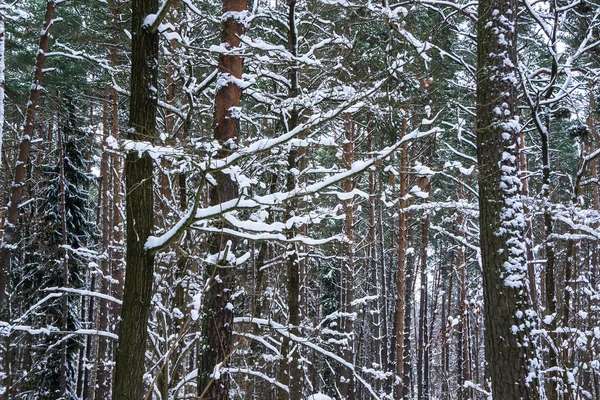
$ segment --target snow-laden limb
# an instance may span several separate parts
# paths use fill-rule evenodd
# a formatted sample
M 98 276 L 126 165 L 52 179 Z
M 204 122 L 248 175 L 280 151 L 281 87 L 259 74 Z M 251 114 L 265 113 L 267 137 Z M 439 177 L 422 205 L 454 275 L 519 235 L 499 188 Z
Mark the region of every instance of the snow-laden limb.
M 466 238 L 462 236 L 458 236 L 441 227 L 437 225 L 431 224 L 430 228 L 456 241 L 462 245 L 469 248 L 474 251 L 478 254 L 480 253 L 480 248 L 472 243 Z
M 122 301 L 112 296 L 93 291 L 77 289 L 72 288 L 60 287 L 51 287 L 44 289 L 44 291 L 51 292 L 59 292 L 75 294 L 82 296 L 95 297 L 103 299 L 119 305 L 121 305 Z
M 363 92 L 357 93 L 344 100 L 340 105 L 333 109 L 328 111 L 313 114 L 303 123 L 298 124 L 295 128 L 275 138 L 261 139 L 239 149 L 226 157 L 217 159 L 211 159 L 208 169 L 210 171 L 215 171 L 222 170 L 245 158 L 252 156 L 260 152 L 266 152 L 279 146 L 287 143 L 302 133 L 328 122 L 338 117 L 344 112 L 348 112 L 383 88 L 386 83 L 389 83 L 389 79 L 382 79 L 374 84 L 371 88 Z
M 189 105 L 183 105 L 180 109 L 162 100 L 158 99 L 157 101 L 157 105 L 162 108 L 176 115 L 182 119 L 182 120 L 186 120 L 188 115 L 186 111 L 189 107 Z M 114 74 L 111 74 L 112 83 L 111 86 L 120 94 L 127 97 L 131 97 L 131 93 L 127 90 L 121 87 L 116 81 Z
M 309 396 L 308 396 L 307 400 L 333 400 L 332 398 L 324 394 L 320 393 L 316 393 Z
M 17 324 L 25 320 L 25 318 L 43 304 L 50 300 L 54 299 L 55 298 L 59 298 L 63 296 L 63 293 L 50 293 L 30 307 L 29 309 L 13 322 Z
M 148 153 L 152 159 L 157 160 L 163 157 L 185 157 L 185 152 L 181 149 L 176 148 L 168 146 L 158 146 L 146 141 L 123 140 L 123 149 L 126 151 L 137 151 L 140 158 L 143 153 Z
M 255 371 L 248 368 L 234 368 L 228 367 L 221 370 L 222 372 L 233 373 L 239 373 L 253 376 L 261 378 L 265 381 L 270 383 L 287 392 L 289 392 L 289 388 L 285 385 L 280 382 L 276 379 L 268 376 L 265 374 L 258 371 Z
M 468 2 L 464 4 L 459 4 L 458 2 L 454 2 L 441 0 L 418 0 L 417 3 L 427 6 L 439 8 L 448 8 L 453 10 L 469 18 L 472 22 L 476 23 L 478 18 L 477 13 L 477 2 Z
M 537 23 L 540 28 L 548 40 L 551 40 L 553 35 L 552 34 L 553 27 L 549 26 L 539 14 L 532 6 L 529 0 L 524 0 L 525 7 L 530 15 Z
M 147 240 L 145 246 L 146 251 L 157 252 L 169 245 L 186 229 L 191 225 L 199 221 L 213 218 L 224 215 L 229 212 L 241 209 L 254 209 L 263 206 L 278 205 L 293 199 L 315 194 L 328 187 L 364 172 L 369 168 L 382 162 L 396 152 L 404 143 L 442 132 L 440 128 L 436 127 L 422 133 L 418 128 L 406 135 L 395 144 L 377 152 L 377 156 L 367 160 L 356 161 L 352 164 L 350 169 L 340 172 L 313 184 L 303 187 L 297 187 L 291 191 L 251 197 L 243 196 L 215 205 L 204 208 L 199 208 L 200 198 L 200 191 L 197 191 L 194 204 L 176 224 L 164 234 L 160 236 L 150 236 Z
M 258 341 L 259 342 L 264 346 L 274 352 L 277 356 L 281 356 L 279 349 L 278 349 L 266 340 L 261 336 L 255 335 L 248 332 L 243 332 L 233 331 L 232 333 L 235 335 L 239 336 Z
M 471 381 L 468 380 L 464 382 L 464 387 L 467 388 L 471 388 L 475 390 L 485 396 L 488 400 L 492 400 L 492 393 L 488 391 L 481 387 L 482 386 Z
M 251 317 L 234 317 L 234 323 L 249 323 L 259 325 L 269 326 L 272 328 L 279 334 L 301 345 L 308 347 L 317 352 L 335 361 L 349 369 L 355 377 L 369 392 L 373 398 L 379 400 L 381 399 L 369 383 L 364 380 L 357 372 L 355 366 L 334 353 L 323 348 L 310 341 L 310 339 L 298 336 L 289 332 L 288 327 L 271 320 Z
M 81 247 L 75 248 L 69 245 L 60 245 L 59 247 L 71 253 L 89 260 L 95 260 L 103 256 L 97 252 L 86 247 Z
M 274 385 L 287 392 L 289 392 L 289 388 L 285 385 L 273 378 L 261 372 L 252 370 L 248 368 L 219 368 L 219 374 L 226 373 L 239 373 L 254 376 L 262 379 Z M 189 382 L 193 382 L 197 379 L 198 375 L 198 369 L 194 369 L 189 373 L 174 386 L 173 393 L 176 396 L 179 391 Z
M 143 22 L 142 26 L 146 29 L 153 33 L 159 30 L 160 25 L 166 16 L 169 10 L 173 0 L 164 0 L 155 14 L 151 14 L 146 17 Z
M 78 335 L 87 335 L 107 337 L 118 341 L 118 335 L 114 334 L 115 333 L 100 330 L 88 329 L 80 329 L 72 331 L 62 331 L 55 327 L 50 326 L 46 327 L 40 327 L 38 328 L 26 325 L 15 325 L 4 321 L 0 321 L 0 336 L 7 336 L 8 333 L 17 332 L 25 332 L 31 335 L 43 335 L 60 334 L 73 336 Z
M 465 182 L 465 180 L 461 180 L 451 175 L 444 172 L 439 172 L 439 174 L 450 179 L 451 180 L 455 182 L 459 185 L 465 188 L 474 195 L 475 199 L 476 198 L 480 195 L 479 194 L 476 189 L 472 187 Z
M 292 238 L 287 238 L 284 234 L 280 233 L 275 234 L 271 233 L 260 233 L 254 234 L 246 232 L 242 232 L 234 229 L 228 228 L 205 227 L 192 225 L 193 229 L 201 232 L 222 234 L 229 235 L 255 242 L 270 240 L 275 240 L 284 243 L 297 243 L 304 244 L 308 246 L 317 246 L 336 241 L 341 242 L 345 242 L 346 240 L 345 236 L 341 235 L 336 235 L 321 239 L 315 239 L 301 235 L 297 235 Z

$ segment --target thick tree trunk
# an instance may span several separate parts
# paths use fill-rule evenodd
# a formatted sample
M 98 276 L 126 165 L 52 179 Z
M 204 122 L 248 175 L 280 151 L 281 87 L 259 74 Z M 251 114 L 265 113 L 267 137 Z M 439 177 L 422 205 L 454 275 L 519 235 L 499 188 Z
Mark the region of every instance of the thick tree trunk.
M 145 151 L 140 157 L 137 151 L 128 151 L 125 163 L 126 187 L 126 209 L 127 237 L 125 289 L 121 314 L 121 319 L 113 388 L 113 399 L 138 400 L 144 396 L 143 380 L 148 318 L 150 313 L 153 279 L 154 254 L 145 250 L 144 246 L 153 229 L 153 160 Z M 153 89 L 157 87 L 158 63 L 158 44 L 159 34 L 148 26 L 143 25 L 147 16 L 157 12 L 158 0 L 132 0 L 132 58 L 129 139 L 136 141 L 153 141 L 156 136 L 156 111 L 157 99 Z
M 299 336 L 300 314 L 300 260 L 299 253 L 301 244 L 289 243 L 287 247 L 287 282 L 288 298 L 287 302 L 289 315 L 290 332 Z M 291 342 L 288 338 L 284 338 L 283 348 L 288 351 L 283 356 L 287 359 L 282 362 L 280 374 L 282 380 L 289 388 L 289 393 L 281 390 L 278 391 L 278 398 L 283 399 L 298 400 L 302 399 L 303 375 L 299 361 L 300 357 L 300 350 L 297 343 Z M 288 47 L 291 54 L 297 56 L 296 13 L 296 0 L 289 0 L 288 5 Z M 293 172 L 299 165 L 304 152 L 296 148 L 291 148 L 288 158 L 288 175 L 286 185 L 286 191 L 292 191 L 298 183 L 298 177 Z M 295 64 L 290 70 L 289 77 L 291 86 L 287 98 L 294 99 L 299 95 L 299 79 L 297 66 Z M 300 110 L 294 105 L 287 123 L 287 130 L 294 130 L 299 124 Z M 299 204 L 298 200 L 293 200 L 286 207 L 285 220 L 295 217 L 299 210 Z M 288 239 L 293 239 L 298 230 L 293 226 L 286 234 Z
M 522 203 L 520 199 L 520 181 L 518 177 L 517 139 L 519 130 L 517 116 L 517 86 L 516 17 L 518 9 L 516 1 L 484 0 L 479 3 L 477 29 L 478 37 L 477 84 L 477 144 L 479 176 L 480 239 L 482 263 L 485 318 L 485 342 L 486 360 L 495 360 L 488 363 L 488 372 L 492 382 L 492 391 L 494 398 L 506 400 L 537 398 L 536 382 L 535 369 L 532 363 L 536 356 L 535 342 L 531 341 L 525 322 L 533 323 L 532 311 L 527 292 L 527 267 L 523 233 L 525 226 Z
M 220 260 L 213 265 L 207 265 L 207 274 L 210 281 L 205 297 L 205 308 L 203 322 L 203 337 L 205 350 L 201 356 L 198 377 L 198 393 L 200 398 L 207 400 L 227 400 L 229 395 L 230 379 L 228 373 L 219 373 L 220 368 L 226 367 L 233 350 L 231 341 L 233 320 L 233 311 L 230 305 L 231 294 L 235 286 L 234 266 L 227 261 L 227 253 L 235 251 L 235 239 L 226 235 L 213 235 L 209 249 L 212 254 L 221 254 Z M 238 139 L 240 131 L 239 110 L 241 100 L 242 88 L 235 80 L 242 80 L 243 60 L 242 56 L 231 54 L 220 54 L 219 59 L 219 71 L 215 98 L 214 133 L 215 139 L 223 146 L 217 157 L 225 157 Z M 239 49 L 241 42 L 240 37 L 245 35 L 247 0 L 223 0 L 223 12 L 221 41 L 228 50 Z M 210 202 L 213 206 L 237 197 L 237 184 L 226 174 L 219 172 L 215 174 L 217 185 L 210 190 Z

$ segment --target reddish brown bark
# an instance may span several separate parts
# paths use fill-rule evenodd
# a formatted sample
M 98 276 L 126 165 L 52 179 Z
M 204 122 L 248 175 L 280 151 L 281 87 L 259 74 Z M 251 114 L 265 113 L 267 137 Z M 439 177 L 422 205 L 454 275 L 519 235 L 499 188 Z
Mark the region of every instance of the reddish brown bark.
M 231 340 L 232 336 L 233 312 L 228 305 L 235 285 L 235 276 L 232 267 L 225 259 L 207 267 L 207 274 L 211 281 L 205 297 L 205 315 L 203 319 L 203 334 L 205 350 L 201 356 L 198 375 L 198 393 L 201 399 L 227 400 L 231 381 L 228 373 L 221 373 L 217 380 L 213 373 L 216 368 L 225 367 L 233 350 Z M 215 103 L 214 126 L 214 136 L 221 146 L 218 157 L 224 157 L 230 152 L 232 145 L 236 143 L 240 132 L 239 116 L 242 88 L 239 83 L 242 77 L 243 58 L 238 55 L 228 54 L 220 54 L 219 62 Z M 229 51 L 240 47 L 240 37 L 245 34 L 246 28 L 244 21 L 247 4 L 246 0 L 223 0 L 223 12 L 221 41 Z M 210 204 L 216 205 L 237 197 L 237 184 L 226 174 L 219 172 L 214 175 L 217 183 L 210 191 Z M 216 235 L 211 238 L 209 251 L 213 254 L 235 251 L 235 239 L 226 235 Z

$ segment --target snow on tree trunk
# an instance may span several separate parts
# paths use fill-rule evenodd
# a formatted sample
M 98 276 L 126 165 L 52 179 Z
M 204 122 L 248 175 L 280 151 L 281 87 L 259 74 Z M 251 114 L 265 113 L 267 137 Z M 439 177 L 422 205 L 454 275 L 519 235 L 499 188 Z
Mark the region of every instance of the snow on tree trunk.
M 517 114 L 517 51 L 516 18 L 518 9 L 516 0 L 484 0 L 479 3 L 477 30 L 478 55 L 477 62 L 477 146 L 479 173 L 480 238 L 485 316 L 485 347 L 494 398 L 510 400 L 537 398 L 537 373 L 536 344 L 528 334 L 534 326 L 536 318 L 529 301 L 527 278 L 526 253 L 524 238 L 525 221 L 520 193 L 521 183 L 518 174 L 518 139 L 520 126 Z
M 207 266 L 207 275 L 209 288 L 205 294 L 205 308 L 203 322 L 203 344 L 204 350 L 201 355 L 198 374 L 198 393 L 202 398 L 224 400 L 228 399 L 230 386 L 230 374 L 220 370 L 227 365 L 232 352 L 233 308 L 230 302 L 235 286 L 234 255 L 237 240 L 230 236 L 215 233 L 210 240 L 209 251 L 216 256 L 216 263 Z M 240 105 L 243 83 L 242 78 L 243 58 L 236 54 L 241 48 L 241 37 L 246 33 L 248 20 L 247 0 L 223 0 L 223 7 L 221 41 L 227 52 L 220 54 L 219 58 L 216 88 L 214 122 L 214 136 L 221 147 L 216 157 L 223 157 L 233 150 L 239 137 L 240 129 Z M 238 194 L 237 183 L 225 173 L 220 171 L 215 173 L 216 185 L 210 189 L 210 204 L 216 205 L 235 198 Z

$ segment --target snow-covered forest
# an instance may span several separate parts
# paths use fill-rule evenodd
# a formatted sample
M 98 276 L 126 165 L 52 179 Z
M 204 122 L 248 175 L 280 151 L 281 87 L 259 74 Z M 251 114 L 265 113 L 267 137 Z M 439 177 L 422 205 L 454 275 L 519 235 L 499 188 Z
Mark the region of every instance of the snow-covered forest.
M 0 0 L 0 400 L 351 399 L 411 399 L 579 400 L 600 399 L 600 95 L 600 2 L 595 0 Z

